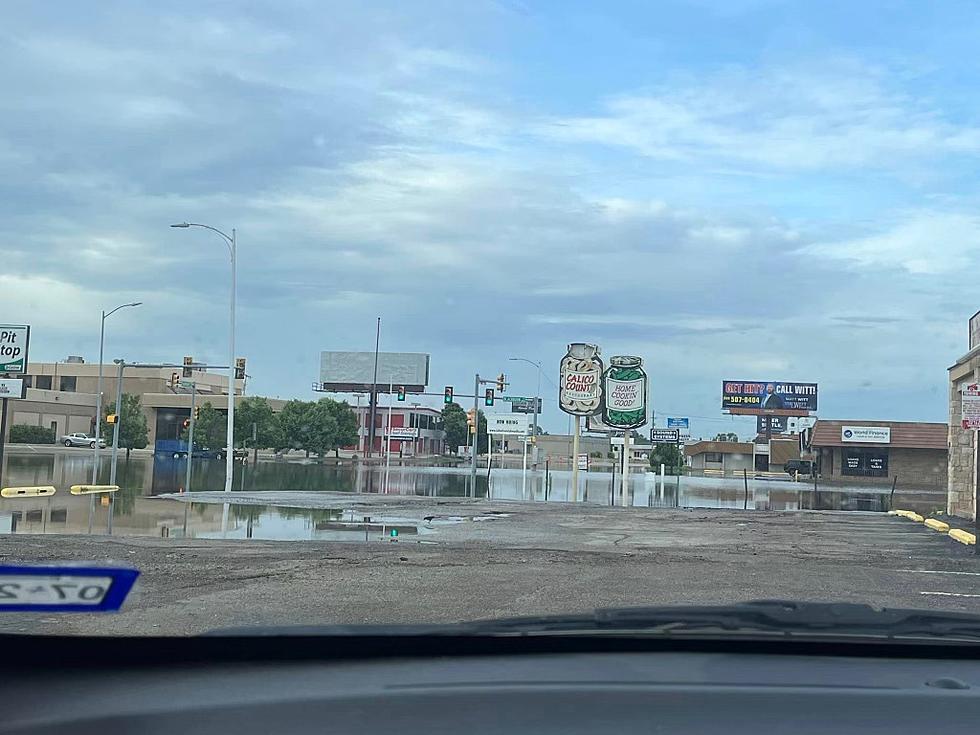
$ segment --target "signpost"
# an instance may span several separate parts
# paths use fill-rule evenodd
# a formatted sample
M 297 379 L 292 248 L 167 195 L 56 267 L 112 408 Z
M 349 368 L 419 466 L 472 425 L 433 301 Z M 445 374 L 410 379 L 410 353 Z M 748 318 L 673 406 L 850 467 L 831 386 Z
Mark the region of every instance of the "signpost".
M 30 333 L 30 327 L 26 325 L 0 325 L 0 373 L 20 375 L 27 373 Z M 0 395 L 2 402 L 0 409 L 0 481 L 2 481 L 3 461 L 7 427 L 8 399 L 20 399 L 26 396 L 24 380 L 16 378 L 3 378 L 0 382 Z
M 603 375 L 603 404 L 602 417 L 603 423 L 615 429 L 623 430 L 623 463 L 621 501 L 622 506 L 629 506 L 629 474 L 631 430 L 647 424 L 647 376 L 643 368 L 642 357 L 622 355 L 610 357 L 610 365 Z
M 602 409 L 602 383 L 603 367 L 599 348 L 595 345 L 584 343 L 570 343 L 560 365 L 559 407 L 563 411 L 575 417 L 572 453 L 572 500 L 576 501 L 578 497 L 578 465 L 576 460 L 579 450 L 581 430 L 580 417 L 596 414 Z
M 488 414 L 485 416 L 487 423 L 487 431 L 490 436 L 494 434 L 503 435 L 516 435 L 522 437 L 523 443 L 522 478 L 522 498 L 526 498 L 527 451 L 528 437 L 531 425 L 529 415 L 497 414 Z

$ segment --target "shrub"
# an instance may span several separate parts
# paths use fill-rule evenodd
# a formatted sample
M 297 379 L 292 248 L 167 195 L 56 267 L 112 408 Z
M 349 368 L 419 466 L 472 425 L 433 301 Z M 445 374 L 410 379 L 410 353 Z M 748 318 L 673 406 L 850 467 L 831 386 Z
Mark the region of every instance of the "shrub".
M 55 444 L 55 433 L 53 429 L 47 427 L 32 425 L 12 425 L 10 429 L 9 438 L 9 443 L 51 444 Z

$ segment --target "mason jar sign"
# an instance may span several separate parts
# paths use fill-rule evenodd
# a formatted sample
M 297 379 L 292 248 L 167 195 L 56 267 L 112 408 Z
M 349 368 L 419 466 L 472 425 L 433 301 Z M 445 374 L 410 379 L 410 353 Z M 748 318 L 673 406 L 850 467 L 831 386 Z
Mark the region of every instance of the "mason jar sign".
M 586 416 L 598 413 L 602 405 L 602 384 L 603 364 L 599 356 L 599 348 L 594 345 L 582 343 L 568 344 L 568 349 L 560 364 L 560 388 L 559 405 L 562 411 L 575 416 Z
M 615 356 L 610 359 L 610 365 L 604 376 L 604 399 L 602 420 L 606 425 L 620 429 L 633 429 L 642 426 L 646 423 L 647 376 L 642 367 L 642 358 L 634 356 Z

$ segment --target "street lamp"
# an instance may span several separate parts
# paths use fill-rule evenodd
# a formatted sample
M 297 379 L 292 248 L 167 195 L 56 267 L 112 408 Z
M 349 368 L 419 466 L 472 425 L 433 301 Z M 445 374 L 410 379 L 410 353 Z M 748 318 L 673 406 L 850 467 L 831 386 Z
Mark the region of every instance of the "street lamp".
M 528 363 L 536 367 L 538 371 L 537 391 L 535 396 L 533 437 L 535 437 L 534 442 L 532 464 L 537 465 L 537 460 L 538 454 L 537 447 L 538 425 L 538 414 L 540 403 L 540 397 L 542 369 L 541 363 L 526 358 L 516 357 L 511 357 L 508 361 L 519 361 Z
M 231 267 L 230 323 L 229 346 L 228 379 L 227 439 L 225 492 L 231 492 L 232 487 L 234 464 L 234 408 L 235 392 L 234 388 L 235 378 L 235 315 L 236 293 L 236 231 L 233 227 L 230 236 L 218 229 L 205 224 L 183 222 L 170 225 L 175 228 L 199 227 L 216 233 L 224 240 L 229 250 Z
M 91 483 L 97 485 L 97 476 L 99 465 L 99 460 L 103 396 L 103 370 L 105 322 L 108 317 L 121 309 L 140 306 L 143 302 L 132 302 L 120 305 L 109 311 L 102 310 L 100 338 L 98 378 L 96 423 L 95 428 L 94 461 Z M 121 413 L 121 407 L 117 406 L 116 412 Z M 91 533 L 91 517 L 89 531 Z

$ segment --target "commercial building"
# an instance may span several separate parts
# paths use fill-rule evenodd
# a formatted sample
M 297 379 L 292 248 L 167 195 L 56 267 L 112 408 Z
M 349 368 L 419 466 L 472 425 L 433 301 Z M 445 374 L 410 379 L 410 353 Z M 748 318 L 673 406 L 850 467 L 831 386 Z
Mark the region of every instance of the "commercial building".
M 754 444 L 750 442 L 708 441 L 697 441 L 684 446 L 684 453 L 692 470 L 696 471 L 700 470 L 719 471 L 726 473 L 740 472 L 744 470 L 753 471 Z
M 98 363 L 87 363 L 80 357 L 70 356 L 66 361 L 51 363 L 29 363 L 27 373 L 23 376 L 27 387 L 25 399 L 9 401 L 8 429 L 14 425 L 31 425 L 52 428 L 57 436 L 73 432 L 94 433 L 98 385 Z M 190 416 L 191 396 L 186 381 L 179 387 L 172 387 L 174 376 L 182 374 L 179 368 L 125 367 L 122 384 L 123 393 L 139 396 L 147 422 L 150 446 L 158 438 L 177 438 L 181 430 L 183 420 Z M 191 379 L 196 384 L 197 406 L 208 400 L 219 412 L 227 407 L 228 375 L 194 368 Z M 103 405 L 114 404 L 117 389 L 117 365 L 107 363 L 103 368 Z M 244 390 L 244 381 L 235 380 L 235 393 L 238 401 Z M 280 407 L 283 402 L 275 401 L 274 409 Z
M 570 466 L 574 439 L 572 435 L 541 435 L 536 438 L 538 450 L 538 463 L 547 461 L 554 465 Z M 579 441 L 579 453 L 594 456 L 598 454 L 605 460 L 612 450 L 609 436 L 592 436 L 582 435 Z
M 947 509 L 949 513 L 968 518 L 975 518 L 974 500 L 980 480 L 978 476 L 978 432 L 974 429 L 963 429 L 961 424 L 962 390 L 967 385 L 980 382 L 980 311 L 970 319 L 970 350 L 948 369 L 949 403 L 948 435 L 949 447 L 948 468 Z
M 829 420 L 819 419 L 813 427 L 810 443 L 818 464 L 818 471 L 822 480 L 858 481 L 862 484 L 891 484 L 896 477 L 903 490 L 946 491 L 948 450 L 947 444 L 948 426 L 943 423 L 880 421 L 872 420 Z
M 439 455 L 445 453 L 445 433 L 442 428 L 440 411 L 419 405 L 391 407 L 391 451 L 393 455 L 406 456 Z M 387 445 L 389 410 L 387 406 L 378 406 L 375 413 L 374 454 L 383 454 Z M 358 418 L 359 443 L 345 448 L 363 455 L 369 439 L 370 410 L 368 406 L 355 406 L 354 410 Z

